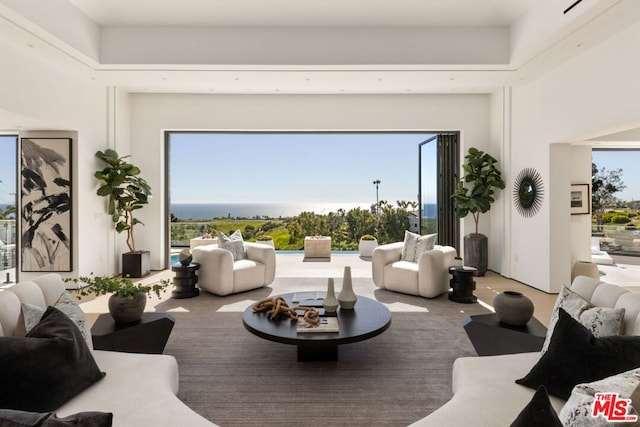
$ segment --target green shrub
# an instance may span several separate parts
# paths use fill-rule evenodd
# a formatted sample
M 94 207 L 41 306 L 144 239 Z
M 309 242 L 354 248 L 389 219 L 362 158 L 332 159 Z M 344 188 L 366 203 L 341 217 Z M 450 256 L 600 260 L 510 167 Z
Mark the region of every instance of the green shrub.
M 374 235 L 369 234 L 364 234 L 366 235 L 361 236 L 361 240 L 372 241 L 377 239 L 373 236 Z
M 627 214 L 617 213 L 611 217 L 611 223 L 616 224 L 626 224 L 630 222 L 630 219 Z

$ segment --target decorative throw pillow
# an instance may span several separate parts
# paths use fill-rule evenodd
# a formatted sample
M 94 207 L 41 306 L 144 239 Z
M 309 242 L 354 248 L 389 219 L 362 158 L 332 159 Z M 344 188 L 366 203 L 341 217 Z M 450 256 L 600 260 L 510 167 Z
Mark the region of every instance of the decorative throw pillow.
M 242 234 L 239 229 L 230 236 L 228 236 L 221 232 L 218 233 L 218 244 L 220 248 L 225 249 L 231 252 L 233 257 L 234 261 L 245 259 L 244 246 Z
M 54 306 L 65 314 L 76 324 L 82 335 L 90 350 L 93 350 L 92 336 L 88 322 L 84 313 L 73 298 L 68 292 L 64 292 Z M 25 324 L 25 328 L 27 333 L 36 325 L 39 323 L 45 311 L 43 308 L 27 303 L 22 303 L 22 311 Z
M 624 323 L 625 308 L 594 307 L 583 311 L 580 315 L 578 321 L 584 326 L 596 337 L 601 337 L 615 335 L 621 335 Z
M 516 383 L 535 389 L 542 385 L 546 387 L 549 394 L 567 400 L 574 386 L 580 383 L 594 381 L 629 370 L 640 367 L 640 337 L 622 335 L 597 338 L 563 309 L 559 308 L 559 316 L 548 349 L 525 377 L 517 380 Z
M 552 334 L 553 334 L 555 325 L 558 319 L 558 312 L 561 307 L 563 309 L 575 319 L 579 319 L 581 313 L 587 309 L 593 306 L 579 295 L 565 286 L 563 286 L 556 300 L 548 326 L 546 337 L 541 350 L 543 353 L 547 350 Z
M 404 244 L 402 249 L 401 258 L 402 260 L 412 262 L 417 262 L 421 254 L 434 248 L 437 238 L 437 234 L 426 235 L 424 236 L 405 230 Z
M 520 413 L 510 426 L 511 427 L 562 427 L 562 424 L 550 402 L 549 396 L 545 387 L 541 385 L 536 391 L 531 400 Z
M 599 427 L 612 426 L 611 422 L 605 419 L 604 416 L 593 417 L 592 415 L 597 393 L 618 393 L 618 399 L 631 399 L 631 405 L 627 407 L 627 415 L 638 415 L 640 412 L 638 398 L 640 394 L 639 388 L 640 382 L 640 369 L 633 369 L 595 382 L 579 384 L 574 387 L 568 400 L 565 404 L 560 412 L 559 417 L 565 427 Z
M 64 426 L 75 427 L 80 426 L 85 427 L 112 427 L 113 414 L 102 412 L 84 412 L 78 413 L 62 418 L 58 418 L 55 413 L 51 412 L 42 413 L 22 411 L 9 409 L 0 409 L 0 427 L 66 427 Z
M 0 371 L 0 408 L 41 412 L 54 411 L 70 399 L 105 376 L 100 371 L 78 328 L 64 313 L 53 307 L 48 307 L 39 323 L 24 337 L 0 337 L 0 360 L 2 364 Z
M 429 235 L 421 236 L 418 238 L 415 256 L 414 262 L 418 262 L 420 257 L 423 253 L 434 249 L 435 244 L 437 240 L 437 234 L 431 234 Z

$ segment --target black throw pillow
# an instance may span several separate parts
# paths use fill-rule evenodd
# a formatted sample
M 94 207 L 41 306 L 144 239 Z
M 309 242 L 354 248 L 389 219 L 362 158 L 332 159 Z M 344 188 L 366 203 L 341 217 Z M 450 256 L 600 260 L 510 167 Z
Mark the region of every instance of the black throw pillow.
M 8 409 L 0 409 L 0 427 L 98 427 L 112 427 L 113 414 L 102 412 L 84 412 L 78 413 L 62 418 L 58 418 L 55 413 L 51 412 L 45 413 L 30 412 Z
M 100 371 L 77 326 L 64 313 L 53 307 L 48 307 L 40 322 L 24 337 L 0 337 L 0 408 L 39 412 L 53 411 L 104 376 Z
M 510 426 L 511 427 L 562 427 L 562 423 L 551 404 L 547 390 L 544 386 L 540 386 L 535 393 L 532 399 L 525 407 Z
M 560 307 L 558 321 L 556 325 L 547 351 L 525 377 L 517 380 L 516 383 L 535 389 L 542 385 L 546 387 L 548 394 L 567 400 L 576 384 L 594 381 L 640 367 L 640 336 L 609 336 L 596 338 L 583 326 Z

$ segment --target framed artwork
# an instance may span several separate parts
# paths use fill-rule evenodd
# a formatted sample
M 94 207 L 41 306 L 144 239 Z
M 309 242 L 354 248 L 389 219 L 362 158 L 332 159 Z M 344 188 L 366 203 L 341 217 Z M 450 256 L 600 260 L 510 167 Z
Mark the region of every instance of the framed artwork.
M 571 209 L 571 215 L 585 214 L 590 214 L 591 201 L 589 191 L 589 184 L 571 184 L 571 195 L 570 199 Z
M 71 158 L 71 138 L 21 138 L 21 195 L 20 200 L 21 218 L 21 272 L 65 272 L 72 271 Z

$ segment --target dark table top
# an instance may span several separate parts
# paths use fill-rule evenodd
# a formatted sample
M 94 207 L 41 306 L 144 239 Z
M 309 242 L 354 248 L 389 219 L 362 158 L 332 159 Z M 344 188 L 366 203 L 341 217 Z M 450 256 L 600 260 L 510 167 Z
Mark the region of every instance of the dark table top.
M 378 335 L 385 331 L 391 325 L 391 313 L 387 307 L 379 302 L 369 298 L 358 296 L 354 310 L 346 310 L 338 309 L 337 314 L 339 329 L 338 333 L 333 332 L 321 333 L 298 333 L 296 329 L 297 321 L 282 316 L 275 320 L 269 320 L 266 312 L 254 313 L 252 306 L 247 307 L 242 315 L 244 327 L 250 332 L 260 337 L 268 340 L 287 344 L 312 346 L 317 345 L 335 345 L 351 343 L 368 339 Z M 294 294 L 290 293 L 281 295 L 290 307 L 296 306 L 291 301 Z

